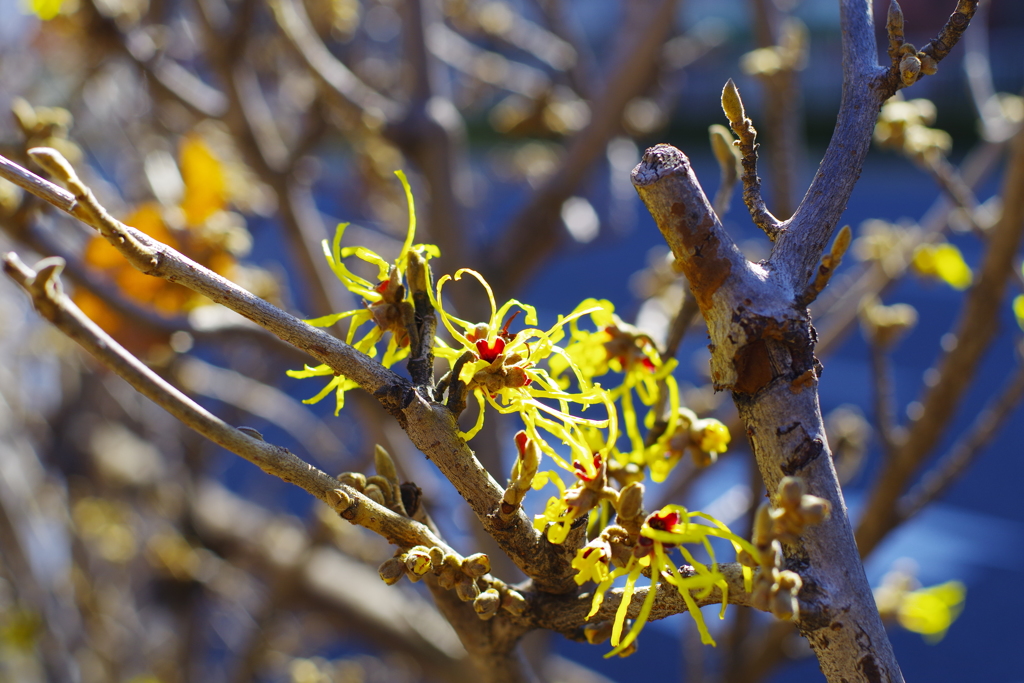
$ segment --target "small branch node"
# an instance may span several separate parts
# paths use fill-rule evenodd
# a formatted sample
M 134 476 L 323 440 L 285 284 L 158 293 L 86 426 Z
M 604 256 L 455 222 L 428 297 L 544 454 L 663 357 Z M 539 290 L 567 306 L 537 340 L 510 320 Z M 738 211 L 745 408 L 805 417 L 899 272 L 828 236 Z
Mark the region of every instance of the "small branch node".
M 803 308 L 814 301 L 827 285 L 835 271 L 841 263 L 842 259 L 852 240 L 852 232 L 850 226 L 846 225 L 838 233 L 829 252 L 823 256 L 814 278 L 796 302 Z

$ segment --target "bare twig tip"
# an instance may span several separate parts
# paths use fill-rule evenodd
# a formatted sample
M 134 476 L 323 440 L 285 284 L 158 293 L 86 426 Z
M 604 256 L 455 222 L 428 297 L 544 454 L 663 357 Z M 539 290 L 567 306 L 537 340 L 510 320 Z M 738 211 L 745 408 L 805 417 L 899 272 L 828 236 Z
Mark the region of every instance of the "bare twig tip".
M 659 144 L 646 150 L 639 164 L 632 170 L 631 177 L 633 184 L 637 187 L 642 187 L 650 184 L 674 172 L 685 169 L 689 166 L 689 161 L 685 154 L 674 146 L 666 144 Z

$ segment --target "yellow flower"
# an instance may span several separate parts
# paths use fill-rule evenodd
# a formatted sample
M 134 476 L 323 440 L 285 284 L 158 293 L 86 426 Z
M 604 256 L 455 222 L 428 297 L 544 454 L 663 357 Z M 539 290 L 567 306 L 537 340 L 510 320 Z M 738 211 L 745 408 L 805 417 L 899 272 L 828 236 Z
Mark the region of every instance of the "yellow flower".
M 721 616 L 723 616 L 728 597 L 728 586 L 717 566 L 714 549 L 709 541 L 711 537 L 727 539 L 736 551 L 756 552 L 750 542 L 732 533 L 725 524 L 704 513 L 687 511 L 683 506 L 669 505 L 650 515 L 645 521 L 628 564 L 611 572 L 596 588 L 589 617 L 596 614 L 614 580 L 622 576 L 627 577 L 622 597 L 614 619 L 611 641 L 614 649 L 605 656 L 609 657 L 626 651 L 636 639 L 649 617 L 660 583 L 665 582 L 677 589 L 687 606 L 690 616 L 694 619 L 704 644 L 714 645 L 691 591 L 697 591 L 697 598 L 705 596 L 717 586 L 723 593 Z M 628 633 L 623 635 L 627 612 L 638 581 L 645 567 L 650 567 L 651 584 L 639 613 Z M 684 577 L 667 553 L 674 548 L 679 549 L 684 559 L 693 569 L 693 573 Z M 707 552 L 711 560 L 710 566 L 696 560 L 684 544 L 700 544 Z
M 574 578 L 577 584 L 581 585 L 589 580 L 599 584 L 607 580 L 610 574 L 610 568 L 611 550 L 607 541 L 599 537 L 577 551 L 576 557 L 572 560 L 572 567 L 577 570 L 577 574 Z
M 504 414 L 517 413 L 523 421 L 527 435 L 562 468 L 571 471 L 571 467 L 541 435 L 538 429 L 543 429 L 570 447 L 574 456 L 591 453 L 583 428 L 609 428 L 612 435 L 617 433 L 615 408 L 607 392 L 585 380 L 558 344 L 564 335 L 563 327 L 590 311 L 578 310 L 567 316 L 561 316 L 548 331 L 530 327 L 514 333 L 508 329 L 518 312 L 510 313 L 514 307 L 524 312 L 526 325 L 537 325 L 536 309 L 513 298 L 498 308 L 490 284 L 478 273 L 470 269 L 461 269 L 452 276 L 446 275 L 438 279 L 434 303 L 443 324 L 456 343 L 452 348 L 439 339 L 435 342 L 435 355 L 448 360 L 453 372 L 459 367 L 458 377 L 450 377 L 449 382 L 462 381 L 477 400 L 479 407 L 477 423 L 462 436 L 469 441 L 483 426 L 486 405 Z M 465 274 L 475 278 L 485 290 L 491 311 L 487 322 L 474 324 L 451 315 L 443 306 L 442 291 L 448 281 L 459 281 Z M 578 391 L 573 393 L 565 390 L 538 364 L 556 357 L 565 359 L 578 379 Z M 601 419 L 588 419 L 569 413 L 572 402 L 585 408 L 599 403 L 605 407 L 608 417 Z
M 650 430 L 656 420 L 656 411 L 660 408 L 662 391 L 666 392 L 669 422 L 663 435 L 668 438 L 677 428 L 678 388 L 672 373 L 677 363 L 674 359 L 663 360 L 651 338 L 635 327 L 624 322 L 614 313 L 614 306 L 607 300 L 586 299 L 575 310 L 588 312 L 596 331 L 581 330 L 575 319 L 570 326 L 571 343 L 566 346 L 565 359 L 553 358 L 550 364 L 553 376 L 564 386 L 569 381 L 561 375 L 572 361 L 579 373 L 589 380 L 606 374 L 610 371 L 623 374 L 621 384 L 607 390 L 612 400 L 620 405 L 623 429 L 629 441 L 629 449 L 609 451 L 622 466 L 631 463 L 642 465 L 661 459 L 662 445 L 646 446 L 640 429 L 641 422 Z M 634 399 L 634 394 L 648 409 L 641 420 Z M 609 442 L 615 444 L 616 436 L 609 436 Z
M 345 342 L 371 357 L 377 357 L 377 343 L 390 331 L 391 337 L 381 362 L 386 368 L 407 357 L 409 339 L 406 327 L 412 319 L 412 305 L 408 300 L 408 294 L 402 280 L 408 266 L 409 252 L 416 251 L 426 259 L 439 256 L 437 246 L 424 244 L 413 245 L 416 226 L 415 208 L 410 186 L 403 172 L 395 171 L 404 189 L 408 204 L 409 220 L 406 238 L 398 257 L 394 263 L 389 263 L 373 251 L 361 246 L 341 248 L 341 242 L 348 223 L 338 225 L 332 244 L 323 240 L 323 249 L 331 269 L 348 290 L 364 299 L 366 305 L 362 308 L 328 315 L 305 321 L 310 325 L 328 328 L 344 318 L 350 320 Z M 334 370 L 325 364 L 315 367 L 305 366 L 303 370 L 289 370 L 287 375 L 294 378 L 306 378 L 318 376 L 334 376 L 324 389 L 303 403 L 316 403 L 333 391 L 336 397 L 335 416 L 344 407 L 344 393 L 358 386 L 355 382 L 341 375 L 335 375 Z M 344 265 L 343 259 L 353 256 L 378 267 L 377 283 L 373 283 L 355 274 Z M 374 322 L 373 327 L 357 340 L 357 332 L 366 322 Z
M 720 454 L 726 451 L 731 438 L 728 428 L 722 423 L 716 419 L 712 418 L 705 418 L 695 423 L 691 429 L 700 431 L 699 449 L 704 452 Z
M 939 244 L 922 244 L 915 249 L 911 264 L 915 271 L 922 275 L 940 279 L 956 289 L 961 290 L 966 289 L 972 282 L 972 273 L 970 268 L 964 260 L 961 252 L 957 247 L 949 243 L 944 242 Z
M 929 643 L 936 643 L 941 640 L 963 609 L 966 592 L 964 584 L 958 581 L 950 581 L 945 583 L 909 592 L 904 595 L 896 612 L 897 621 L 907 630 L 921 634 Z

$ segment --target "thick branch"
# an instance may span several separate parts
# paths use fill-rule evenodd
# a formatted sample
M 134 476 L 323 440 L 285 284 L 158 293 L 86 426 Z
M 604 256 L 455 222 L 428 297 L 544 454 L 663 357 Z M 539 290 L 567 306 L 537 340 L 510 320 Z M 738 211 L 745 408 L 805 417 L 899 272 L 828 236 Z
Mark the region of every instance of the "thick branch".
M 826 442 L 817 393 L 817 365 L 812 353 L 813 339 L 808 320 L 797 311 L 795 292 L 779 287 L 770 274 L 745 261 L 721 229 L 683 154 L 665 145 L 649 149 L 633 174 L 634 184 L 673 251 L 682 271 L 688 277 L 712 336 L 712 377 L 718 387 L 731 389 L 768 491 L 775 491 L 783 475 L 801 476 L 812 494 L 828 499 L 832 507 L 832 519 L 805 531 L 802 545 L 789 550 L 790 561 L 797 565 L 805 586 L 801 596 L 820 601 L 821 609 L 802 618 L 797 625 L 810 643 L 829 682 L 903 680 L 878 613 L 857 551 L 840 486 Z

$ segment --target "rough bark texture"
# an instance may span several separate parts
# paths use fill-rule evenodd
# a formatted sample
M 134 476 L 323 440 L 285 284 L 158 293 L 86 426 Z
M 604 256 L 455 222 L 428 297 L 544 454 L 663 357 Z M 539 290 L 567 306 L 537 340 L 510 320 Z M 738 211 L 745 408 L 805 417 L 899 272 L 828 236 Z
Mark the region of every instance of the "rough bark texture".
M 743 258 L 715 216 L 684 155 L 673 147 L 661 145 L 649 150 L 633 173 L 633 182 L 674 253 L 679 269 L 687 276 L 708 326 L 711 342 L 713 380 L 718 388 L 731 390 L 768 491 L 775 491 L 782 476 L 793 475 L 803 478 L 810 493 L 828 499 L 834 509 L 830 520 L 806 531 L 800 545 L 786 548 L 787 564 L 805 579 L 801 600 L 807 602 L 797 626 L 808 639 L 829 681 L 897 682 L 903 680 L 877 610 L 859 556 L 826 439 L 817 394 L 819 367 L 813 355 L 814 334 L 805 309 L 798 308 L 792 281 L 784 270 L 749 263 Z

